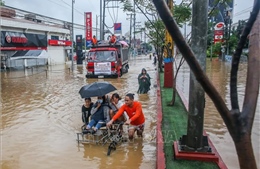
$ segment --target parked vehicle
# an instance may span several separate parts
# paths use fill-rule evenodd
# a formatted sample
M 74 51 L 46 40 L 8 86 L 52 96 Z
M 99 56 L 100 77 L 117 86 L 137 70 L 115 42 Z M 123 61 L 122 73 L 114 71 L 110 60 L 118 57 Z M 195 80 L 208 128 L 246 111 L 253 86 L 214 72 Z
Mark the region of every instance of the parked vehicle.
M 104 41 L 93 47 L 89 50 L 87 57 L 87 63 L 86 67 L 87 71 L 86 78 L 94 78 L 99 77 L 97 78 L 110 77 L 120 77 L 124 74 L 122 73 L 127 73 L 129 68 L 128 62 L 129 56 L 129 48 L 126 46 L 122 45 L 122 43 L 118 42 L 117 43 L 113 45 L 109 45 L 109 43 L 105 41 Z

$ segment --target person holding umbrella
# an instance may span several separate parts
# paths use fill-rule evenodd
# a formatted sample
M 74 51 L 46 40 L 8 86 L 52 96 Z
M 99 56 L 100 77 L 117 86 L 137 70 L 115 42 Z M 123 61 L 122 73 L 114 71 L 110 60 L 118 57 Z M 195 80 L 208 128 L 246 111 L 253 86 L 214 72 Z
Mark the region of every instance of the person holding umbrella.
M 97 98 L 98 99 L 96 103 L 93 106 L 91 110 L 91 120 L 87 126 L 87 128 L 86 129 L 90 131 L 89 132 L 93 134 L 98 130 L 110 119 L 109 116 L 109 107 L 105 96 L 100 97 L 99 95 Z M 89 130 L 93 127 L 94 127 L 93 130 Z
M 123 115 L 124 111 L 125 111 L 129 118 L 128 119 L 125 123 L 125 124 L 129 125 L 128 128 L 128 135 L 130 140 L 132 140 L 134 136 L 134 134 L 137 130 L 137 135 L 140 137 L 142 137 L 143 129 L 144 131 L 145 118 L 144 114 L 142 110 L 142 106 L 140 102 L 134 101 L 134 94 L 130 93 L 128 93 L 125 97 L 125 104 L 122 106 L 120 108 L 116 114 L 113 117 L 107 124 L 108 127 L 112 126 L 113 122 L 117 120 L 119 117 Z

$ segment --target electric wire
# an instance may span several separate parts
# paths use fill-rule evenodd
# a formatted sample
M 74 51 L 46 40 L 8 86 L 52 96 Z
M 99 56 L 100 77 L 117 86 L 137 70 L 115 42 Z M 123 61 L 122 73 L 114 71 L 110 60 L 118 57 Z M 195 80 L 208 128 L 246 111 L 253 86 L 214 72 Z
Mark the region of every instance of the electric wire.
M 41 20 L 47 22 L 43 24 L 49 25 L 47 24 L 54 24 L 50 26 L 58 25 L 63 26 L 64 26 L 65 21 L 66 23 L 70 23 L 70 22 L 54 18 L 47 16 L 46 16 L 32 12 L 21 9 L 20 9 L 13 7 L 5 5 L 4 7 L 8 7 L 7 8 L 16 10 L 16 13 L 17 17 L 23 18 L 24 20 L 24 16 L 27 14 L 33 14 L 40 18 Z M 85 30 L 86 25 L 82 25 L 80 24 L 74 23 L 74 28 L 80 30 Z M 101 29 L 93 27 L 92 28 L 92 29 L 99 30 Z

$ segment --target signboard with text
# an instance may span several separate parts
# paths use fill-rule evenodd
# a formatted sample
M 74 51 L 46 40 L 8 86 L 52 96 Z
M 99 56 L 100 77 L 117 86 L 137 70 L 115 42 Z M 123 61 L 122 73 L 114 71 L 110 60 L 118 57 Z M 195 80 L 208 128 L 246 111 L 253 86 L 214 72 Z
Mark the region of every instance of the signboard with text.
M 92 39 L 92 13 L 90 12 L 85 12 L 85 22 L 86 26 L 85 24 L 86 28 L 86 36 L 85 34 L 86 41 L 91 41 Z
M 72 44 L 72 42 L 71 41 L 61 40 L 57 40 L 49 39 L 48 42 L 49 45 L 52 46 L 71 46 Z
M 1 39 L 0 46 L 0 50 L 31 50 L 46 49 L 47 47 L 47 35 L 43 34 L 22 33 L 20 32 L 19 32 L 1 31 L 0 36 L 0 41 Z
M 101 63 L 95 62 L 94 65 L 94 69 L 95 75 L 103 74 L 110 75 L 111 75 L 111 62 L 99 62 Z
M 114 23 L 114 34 L 121 34 L 122 32 L 122 28 L 121 23 Z
M 220 42 L 224 41 L 223 40 L 224 30 L 224 23 L 222 22 L 220 22 L 216 24 L 214 28 L 214 44 Z

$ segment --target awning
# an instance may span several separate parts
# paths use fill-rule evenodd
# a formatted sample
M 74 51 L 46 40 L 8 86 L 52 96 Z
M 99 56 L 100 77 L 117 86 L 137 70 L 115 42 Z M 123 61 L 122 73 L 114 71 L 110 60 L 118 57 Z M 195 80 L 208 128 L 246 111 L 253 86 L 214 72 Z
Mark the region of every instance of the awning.
M 46 59 L 50 57 L 47 51 L 45 50 L 29 50 L 27 51 L 19 51 L 15 52 L 15 54 L 11 56 L 10 60 L 11 58 L 11 60 L 24 59 Z

